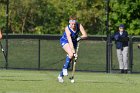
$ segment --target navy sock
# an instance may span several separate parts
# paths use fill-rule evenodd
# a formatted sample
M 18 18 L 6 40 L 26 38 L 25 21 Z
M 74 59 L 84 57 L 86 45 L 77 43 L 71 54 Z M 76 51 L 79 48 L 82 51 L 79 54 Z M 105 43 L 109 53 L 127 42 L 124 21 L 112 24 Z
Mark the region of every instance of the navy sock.
M 63 71 L 60 72 L 60 77 L 61 77 L 65 76 L 63 75 Z
M 68 69 L 70 64 L 71 59 L 67 56 L 66 59 L 65 63 L 63 67 L 64 69 Z
M 61 72 L 60 73 L 60 77 L 61 77 L 65 76 L 63 74 L 63 69 L 68 69 L 70 66 L 70 62 L 71 60 L 67 55 L 65 63 Z

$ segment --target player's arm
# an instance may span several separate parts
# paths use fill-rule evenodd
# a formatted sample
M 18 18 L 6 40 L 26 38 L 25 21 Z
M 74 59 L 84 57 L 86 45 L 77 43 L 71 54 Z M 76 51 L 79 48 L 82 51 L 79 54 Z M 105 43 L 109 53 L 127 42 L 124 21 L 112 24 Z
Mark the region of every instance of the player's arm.
M 79 24 L 80 26 L 80 31 L 82 35 L 81 36 L 80 35 L 81 39 L 86 39 L 87 38 L 87 34 L 84 28 L 81 24 Z
M 2 32 L 0 28 L 0 39 L 2 39 Z
M 67 37 L 70 47 L 71 48 L 73 53 L 75 53 L 75 51 L 72 41 L 71 34 L 69 30 L 68 31 L 68 27 L 66 27 L 65 30 Z
M 138 44 L 138 48 L 140 49 L 140 44 Z

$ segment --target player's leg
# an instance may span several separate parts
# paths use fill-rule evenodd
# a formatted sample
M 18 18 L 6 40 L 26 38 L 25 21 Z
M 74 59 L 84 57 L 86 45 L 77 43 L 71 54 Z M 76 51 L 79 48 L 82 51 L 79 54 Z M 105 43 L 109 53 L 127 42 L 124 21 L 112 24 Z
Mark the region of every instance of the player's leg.
M 66 52 L 67 53 L 69 58 L 72 59 L 73 57 L 73 53 L 71 49 L 69 44 L 67 42 L 63 47 L 63 48 Z
M 67 70 L 69 67 L 70 60 L 71 60 L 67 54 L 66 59 L 66 60 L 63 66 L 62 71 L 61 71 L 59 76 L 61 77 L 66 76 L 68 75 L 68 71 Z
M 73 53 L 68 43 L 66 43 L 63 47 L 63 48 L 66 52 L 67 54 L 65 63 L 63 67 L 63 71 L 62 69 L 63 73 L 63 75 L 66 76 L 68 75 L 67 68 L 68 70 L 70 62 L 73 57 Z
M 60 73 L 58 77 L 59 82 L 63 82 L 63 76 L 67 76 L 68 74 L 67 70 L 69 67 L 70 62 L 73 57 L 73 53 L 68 43 L 66 43 L 63 47 L 63 48 L 66 52 L 67 53 L 66 60 L 63 67 L 61 72 Z

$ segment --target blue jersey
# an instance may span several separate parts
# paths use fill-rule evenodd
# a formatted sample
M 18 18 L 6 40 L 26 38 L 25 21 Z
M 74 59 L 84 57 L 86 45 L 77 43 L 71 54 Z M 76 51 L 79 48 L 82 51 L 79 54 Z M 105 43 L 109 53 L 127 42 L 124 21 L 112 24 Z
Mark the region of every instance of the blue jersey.
M 78 22 L 77 24 L 76 22 L 76 31 L 74 32 L 70 27 L 70 25 L 68 25 L 68 28 L 71 34 L 71 36 L 74 47 L 75 49 L 77 46 L 77 39 L 80 31 L 79 26 Z M 63 47 L 67 42 L 68 44 L 68 40 L 66 34 L 66 33 L 65 31 L 60 40 L 60 42 L 62 46 Z
M 116 48 L 119 49 L 124 49 L 122 48 L 128 46 L 128 35 L 127 31 L 123 31 L 122 36 L 119 31 L 117 32 L 113 35 L 113 37 L 115 40 Z M 124 39 L 125 39 L 125 40 L 124 41 Z

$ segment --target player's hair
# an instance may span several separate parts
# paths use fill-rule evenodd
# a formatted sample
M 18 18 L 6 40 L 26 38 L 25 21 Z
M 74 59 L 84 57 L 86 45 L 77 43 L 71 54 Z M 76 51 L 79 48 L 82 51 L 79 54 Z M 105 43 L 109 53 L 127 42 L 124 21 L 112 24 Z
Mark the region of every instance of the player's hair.
M 69 20 L 76 20 L 77 19 L 75 15 L 71 15 L 69 18 Z

